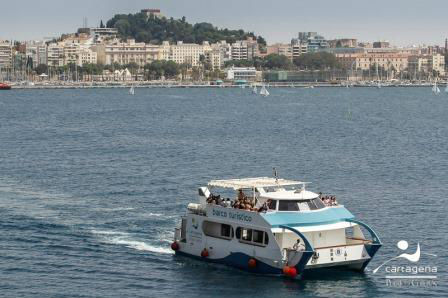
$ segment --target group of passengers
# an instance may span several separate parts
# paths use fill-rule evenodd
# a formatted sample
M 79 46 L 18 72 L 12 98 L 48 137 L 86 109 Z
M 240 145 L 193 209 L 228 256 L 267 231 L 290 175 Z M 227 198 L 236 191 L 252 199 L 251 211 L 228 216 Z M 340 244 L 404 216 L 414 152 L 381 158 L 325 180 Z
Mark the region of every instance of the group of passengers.
M 322 201 L 327 207 L 333 206 L 337 206 L 338 204 L 338 203 L 335 196 L 331 195 L 322 196 L 322 193 L 319 194 Z
M 255 208 L 255 204 L 254 200 L 249 199 L 244 193 L 241 189 L 238 191 L 238 195 L 237 198 L 232 206 L 232 207 L 236 209 L 240 209 L 250 211 L 256 211 L 259 209 Z
M 208 204 L 215 204 L 224 207 L 231 207 L 232 205 L 232 204 L 229 198 L 225 199 L 220 197 L 222 196 L 218 195 L 215 195 L 211 194 L 207 200 L 206 200 Z

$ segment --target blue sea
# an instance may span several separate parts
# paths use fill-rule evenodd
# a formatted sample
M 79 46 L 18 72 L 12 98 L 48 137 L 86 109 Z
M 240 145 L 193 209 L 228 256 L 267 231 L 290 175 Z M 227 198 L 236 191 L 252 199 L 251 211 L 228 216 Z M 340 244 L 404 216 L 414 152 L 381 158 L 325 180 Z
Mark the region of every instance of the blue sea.
M 136 96 L 130 96 L 127 89 L 15 90 L 0 93 L 0 297 L 393 297 L 444 297 L 448 291 L 447 267 L 448 105 L 448 94 L 433 95 L 429 88 L 317 88 L 313 89 L 271 88 L 267 98 L 252 95 L 250 89 L 136 89 Z M 188 203 L 197 200 L 197 188 L 214 179 L 260 176 L 271 176 L 273 167 L 277 168 L 280 177 L 312 182 L 307 189 L 332 194 L 354 214 L 377 231 L 383 244 L 364 274 L 335 271 L 294 281 L 283 278 L 252 275 L 238 270 L 175 256 L 169 248 L 176 226 Z M 408 283 L 387 279 L 388 266 L 436 266 L 436 279 Z M 404 252 L 396 247 L 399 240 L 405 240 L 410 244 L 406 252 L 412 254 L 420 244 L 422 257 L 416 264 L 400 258 L 393 260 L 374 274 L 373 269 Z

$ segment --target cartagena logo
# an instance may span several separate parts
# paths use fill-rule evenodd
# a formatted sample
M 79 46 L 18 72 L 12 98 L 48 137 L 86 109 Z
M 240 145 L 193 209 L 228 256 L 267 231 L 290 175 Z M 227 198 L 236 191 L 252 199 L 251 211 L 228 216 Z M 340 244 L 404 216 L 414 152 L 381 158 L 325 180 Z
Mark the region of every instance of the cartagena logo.
M 422 252 L 419 242 L 414 253 L 407 253 L 409 246 L 408 241 L 402 240 L 397 243 L 398 250 L 404 251 L 401 254 L 388 260 L 373 270 L 373 274 L 376 274 L 382 267 L 386 274 L 386 285 L 393 287 L 432 287 L 437 286 L 437 274 L 438 270 L 437 266 L 428 265 L 419 263 L 422 255 L 427 255 L 433 257 L 438 257 L 434 254 Z M 405 260 L 407 264 L 395 265 L 390 265 L 389 263 L 394 260 L 399 260 L 397 259 Z

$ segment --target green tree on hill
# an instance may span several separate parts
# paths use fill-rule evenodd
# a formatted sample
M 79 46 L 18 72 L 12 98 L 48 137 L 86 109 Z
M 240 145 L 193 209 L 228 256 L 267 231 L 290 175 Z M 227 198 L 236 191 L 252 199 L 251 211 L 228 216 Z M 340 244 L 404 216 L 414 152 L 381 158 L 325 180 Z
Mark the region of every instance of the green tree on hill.
M 148 16 L 143 13 L 135 14 L 117 14 L 105 24 L 109 28 L 118 28 L 119 37 L 123 39 L 134 38 L 137 42 L 154 43 L 159 44 L 165 41 L 175 42 L 180 41 L 187 43 L 201 43 L 205 41 L 212 43 L 218 42 L 222 40 L 232 43 L 238 40 L 243 40 L 249 37 L 255 38 L 262 46 L 266 43 L 263 37 L 257 36 L 252 32 L 246 32 L 242 29 L 238 30 L 222 29 L 216 27 L 209 23 L 203 22 L 195 24 L 194 25 L 187 22 L 185 17 L 178 19 L 161 17 L 157 17 L 153 15 Z

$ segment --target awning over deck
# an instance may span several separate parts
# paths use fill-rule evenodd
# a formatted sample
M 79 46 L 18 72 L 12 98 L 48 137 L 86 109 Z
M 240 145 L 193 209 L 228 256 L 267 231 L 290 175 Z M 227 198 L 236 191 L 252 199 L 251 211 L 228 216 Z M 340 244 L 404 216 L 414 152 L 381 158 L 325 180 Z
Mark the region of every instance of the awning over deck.
M 268 187 L 287 186 L 298 185 L 302 185 L 306 182 L 297 181 L 282 179 L 278 179 L 266 177 L 259 177 L 257 178 L 234 179 L 222 180 L 213 180 L 208 183 L 208 185 L 214 187 L 231 188 L 236 190 L 241 189 L 254 188 L 261 187 L 259 188 Z

